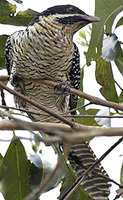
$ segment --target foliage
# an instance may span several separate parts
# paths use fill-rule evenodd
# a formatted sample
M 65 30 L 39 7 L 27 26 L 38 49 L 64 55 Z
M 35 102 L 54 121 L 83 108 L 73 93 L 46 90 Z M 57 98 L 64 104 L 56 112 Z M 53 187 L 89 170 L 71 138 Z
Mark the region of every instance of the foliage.
M 28 176 L 29 184 L 32 190 L 39 186 L 42 180 L 43 174 L 43 164 L 41 159 L 39 155 L 37 154 L 33 154 L 35 155 L 31 155 L 29 159 L 30 161 L 30 166 L 28 172 Z
M 5 48 L 5 44 L 8 36 L 6 35 L 1 35 L 0 38 L 0 69 L 5 68 L 5 58 L 4 54 Z
M 93 24 L 92 27 L 93 25 L 92 31 L 92 35 L 90 43 L 87 54 L 86 53 L 87 65 L 89 65 L 91 60 L 96 60 L 101 55 L 102 43 L 104 35 L 104 32 L 109 34 L 110 36 L 112 33 L 112 29 L 113 23 L 116 17 L 123 9 L 123 7 L 122 0 L 105 0 L 99 1 L 101 0 L 96 0 L 95 3 L 95 15 L 99 17 L 101 19 L 101 23 L 96 24 L 96 23 Z M 123 67 L 123 63 L 122 61 L 122 65 Z M 104 28 L 105 26 L 105 30 Z
M 90 35 L 90 30 L 91 28 L 89 26 L 87 31 L 81 30 L 79 32 L 79 37 L 78 42 L 83 46 L 88 46 L 88 49 L 86 53 L 85 51 L 86 61 L 86 65 L 90 65 L 93 60 L 96 62 L 96 67 L 95 74 L 97 83 L 102 86 L 101 87 L 100 92 L 106 100 L 123 103 L 122 102 L 122 94 L 123 90 L 121 87 L 121 92 L 119 96 L 118 95 L 116 89 L 116 84 L 114 78 L 112 65 L 112 61 L 115 63 L 122 76 L 123 74 L 123 51 L 121 47 L 122 42 L 118 41 L 118 38 L 114 32 L 117 27 L 122 26 L 123 26 L 123 18 L 120 18 L 116 24 L 114 31 L 113 29 L 112 29 L 114 21 L 117 16 L 123 9 L 123 7 L 122 0 L 115 0 L 112 2 L 111 0 L 107 1 L 106 0 L 100 1 L 101 0 L 96 0 L 95 3 L 95 15 L 99 17 L 101 19 L 101 23 L 93 23 L 92 26 L 92 32 L 90 42 L 90 44 L 87 39 L 87 35 Z M 87 114 L 88 111 L 83 108 L 83 109 L 80 110 L 80 114 Z M 78 106 L 83 105 L 85 104 L 83 102 L 80 98 L 78 101 Z M 76 121 L 81 123 L 83 123 L 83 119 L 80 119 Z M 84 124 L 88 125 L 88 119 L 85 119 L 85 120 Z M 96 114 L 94 110 L 93 115 Z M 84 72 L 84 68 L 83 66 L 83 70 Z
M 0 15 L 0 23 L 5 24 L 7 24 L 19 26 L 27 26 L 33 17 L 37 14 L 39 13 L 33 10 L 29 9 L 25 11 L 22 11 L 18 12 L 15 16 L 16 11 L 16 7 L 17 6 L 13 5 L 5 0 L 0 0 L 0 6 L 1 10 Z
M 88 47 L 88 51 L 85 53 L 86 57 L 86 63 L 88 67 L 93 59 L 96 63 L 96 77 L 97 83 L 101 85 L 100 91 L 104 98 L 111 101 L 123 103 L 123 90 L 118 97 L 118 95 L 115 86 L 115 81 L 113 75 L 112 65 L 111 61 L 114 61 L 121 74 L 123 75 L 123 53 L 120 42 L 117 37 L 112 31 L 113 23 L 116 17 L 123 9 L 122 0 L 95 0 L 95 15 L 101 18 L 101 23 L 97 23 L 93 24 L 92 29 L 91 39 L 89 44 L 86 36 L 86 32 L 82 31 L 79 32 L 80 39 L 79 42 L 82 45 Z M 45 176 L 44 170 L 47 174 L 53 170 L 48 166 L 44 167 L 42 162 L 40 159 L 40 167 L 36 165 L 37 161 L 37 157 L 35 162 L 29 161 L 26 155 L 23 144 L 19 141 L 11 142 L 11 143 L 4 157 L 0 156 L 0 173 L 1 191 L 6 200 L 15 200 L 13 199 L 22 200 L 33 189 L 38 186 Z M 31 20 L 38 12 L 29 9 L 25 11 L 16 13 L 16 6 L 4 0 L 0 0 L 0 6 L 1 10 L 0 15 L 0 23 L 5 24 L 20 26 L 27 26 Z M 65 169 L 65 175 L 62 181 L 62 185 L 60 197 L 64 194 L 64 193 L 71 185 L 75 181 L 75 177 L 72 170 L 69 165 Z M 0 35 L 0 69 L 6 68 L 5 67 L 4 57 L 5 43 L 8 35 Z M 82 199 L 87 200 L 91 200 L 80 186 L 76 191 L 70 198 L 70 200 L 77 200 Z M 96 115 L 99 109 L 89 109 L 81 108 L 79 111 L 81 115 Z M 91 119 L 82 118 L 75 120 L 82 124 L 95 126 L 97 124 L 93 118 Z M 81 75 L 82 81 L 80 90 L 83 91 L 83 87 L 84 67 L 81 71 Z M 78 102 L 78 106 L 84 105 L 84 99 L 79 98 Z M 117 23 L 115 29 L 123 24 L 123 17 Z M 56 186 L 53 179 L 52 185 L 46 191 Z M 123 169 L 122 167 L 121 176 L 121 181 L 123 184 Z M 20 0 L 15 0 L 16 2 L 21 4 L 23 2 Z M 90 33 L 90 29 L 89 27 L 88 33 Z M 58 175 L 55 179 L 59 179 Z M 111 47 L 113 43 L 113 49 Z
M 29 186 L 28 180 L 28 176 L 29 163 L 27 160 L 27 158 L 24 147 L 20 141 L 15 141 L 17 142 L 11 142 L 11 143 L 6 153 L 6 154 L 2 160 L 2 162 L 0 170 L 0 177 L 1 187 L 1 191 L 3 195 L 6 200 L 12 200 L 10 199 L 17 200 L 22 200 L 31 190 Z
M 118 97 L 115 86 L 114 77 L 113 79 L 113 74 L 111 66 L 111 63 L 106 61 L 101 58 L 99 58 L 96 63 L 96 78 L 97 82 L 103 87 L 100 90 L 101 94 L 105 97 L 106 100 L 113 101 L 118 103 L 119 100 Z

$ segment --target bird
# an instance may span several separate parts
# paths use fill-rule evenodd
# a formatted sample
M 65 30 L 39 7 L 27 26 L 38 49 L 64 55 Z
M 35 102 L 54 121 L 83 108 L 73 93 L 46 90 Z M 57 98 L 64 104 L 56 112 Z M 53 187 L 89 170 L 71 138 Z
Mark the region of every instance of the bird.
M 68 84 L 79 91 L 81 79 L 80 56 L 77 45 L 73 41 L 73 37 L 76 32 L 88 24 L 101 21 L 98 17 L 88 15 L 76 6 L 67 4 L 65 5 L 59 5 L 51 7 L 40 13 L 34 17 L 25 30 L 17 31 L 8 37 L 5 49 L 5 55 L 7 71 L 10 76 L 10 81 L 15 90 L 39 103 L 57 113 L 60 114 L 64 113 L 76 108 L 78 97 L 75 95 L 57 89 L 50 86 L 44 85 L 33 81 L 33 79 L 41 79 L 55 81 L 59 84 Z M 80 177 L 97 159 L 93 151 L 87 142 L 82 140 L 78 143 L 71 146 L 68 159 L 77 177 Z M 109 177 L 100 163 L 89 176 L 85 177 L 81 184 L 83 188 L 87 193 L 88 195 L 94 199 L 107 199 L 110 192 L 108 180 L 103 177 Z M 27 113 L 32 121 L 39 122 L 59 122 L 58 120 L 45 113 L 44 111 L 40 111 L 29 103 L 23 101 L 16 97 L 15 98 L 16 106 L 24 108 L 28 110 L 34 110 L 40 114 L 38 115 L 34 113 Z M 70 115 L 75 115 L 77 111 L 72 111 Z

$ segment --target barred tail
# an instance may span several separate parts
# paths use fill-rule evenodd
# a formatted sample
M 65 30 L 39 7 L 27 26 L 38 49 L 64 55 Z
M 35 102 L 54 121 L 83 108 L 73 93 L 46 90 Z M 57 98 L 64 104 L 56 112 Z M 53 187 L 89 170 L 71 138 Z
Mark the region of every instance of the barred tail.
M 98 166 L 96 166 L 90 175 L 85 177 L 82 182 L 81 184 L 83 188 L 88 194 L 88 195 L 94 199 L 108 199 L 108 198 L 110 191 L 109 189 L 110 185 L 107 179 L 106 179 L 102 176 L 106 176 L 108 179 L 108 176 L 103 167 L 102 167 L 100 163 Z M 77 177 L 83 176 L 83 174 L 88 168 L 94 164 L 97 159 L 94 153 L 90 147 L 87 142 L 82 141 L 81 143 L 77 144 L 72 146 L 70 151 L 69 158 L 70 163 Z

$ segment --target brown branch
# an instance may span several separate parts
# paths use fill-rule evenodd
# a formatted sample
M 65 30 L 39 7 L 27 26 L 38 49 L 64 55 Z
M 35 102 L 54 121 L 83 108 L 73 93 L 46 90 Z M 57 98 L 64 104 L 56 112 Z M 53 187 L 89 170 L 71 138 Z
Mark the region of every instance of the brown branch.
M 10 76 L 8 75 L 0 75 L 0 80 L 1 82 L 8 81 Z
M 59 123 L 55 123 L 33 122 L 27 122 L 19 120 L 14 121 L 14 120 L 4 120 L 0 122 L 0 130 L 22 130 L 37 131 L 41 131 L 46 132 L 44 133 L 51 136 L 54 135 L 54 134 L 62 139 L 62 141 L 66 141 L 70 144 L 73 144 L 77 142 L 80 142 L 81 139 L 86 140 L 90 139 L 95 136 L 123 136 L 123 128 L 110 128 L 104 127 L 106 128 L 98 127 L 94 126 L 96 127 L 87 126 L 75 123 L 74 129 L 69 126 L 69 125 Z
M 0 87 L 4 89 L 10 93 L 25 101 L 38 108 L 42 110 L 52 116 L 56 118 L 57 119 L 58 119 L 66 124 L 67 124 L 72 127 L 74 124 L 74 123 L 68 120 L 57 113 L 54 112 L 48 108 L 45 107 L 37 102 L 33 100 L 28 98 L 28 97 L 23 95 L 18 92 L 16 92 L 16 91 L 9 88 L 2 83 L 0 81 Z
M 97 97 L 95 97 L 93 96 L 80 91 L 73 88 L 69 88 L 68 91 L 70 93 L 76 95 L 85 99 L 89 100 L 91 104 L 93 104 L 105 106 L 110 108 L 114 108 L 114 109 L 123 111 L 123 106 L 117 103 L 116 103 L 109 101 L 103 100 Z M 22 79 L 26 81 L 28 81 L 26 80 L 34 82 L 39 83 L 50 86 L 55 87 L 58 83 L 55 82 L 50 80 L 36 79 Z M 64 86 L 61 86 L 61 90 L 65 89 L 64 88 Z M 1 77 L 0 75 L 0 80 L 4 79 L 3 78 L 3 76 Z M 7 79 L 8 81 L 8 77 L 7 75 Z
M 76 95 L 85 99 L 89 100 L 91 104 L 93 104 L 105 106 L 111 108 L 112 108 L 123 111 L 123 106 L 119 104 L 109 101 L 106 101 L 101 99 L 97 97 L 95 97 L 93 96 L 80 91 L 73 88 L 68 88 L 68 92 L 72 94 Z M 42 83 L 42 84 L 54 87 L 59 83 L 57 83 L 53 81 L 48 80 L 36 79 L 31 79 L 31 81 L 38 82 L 38 83 Z M 64 88 L 64 86 L 61 86 L 61 90 L 65 89 Z M 26 78 L 25 80 L 27 80 Z M 28 80 L 30 80 L 29 78 Z

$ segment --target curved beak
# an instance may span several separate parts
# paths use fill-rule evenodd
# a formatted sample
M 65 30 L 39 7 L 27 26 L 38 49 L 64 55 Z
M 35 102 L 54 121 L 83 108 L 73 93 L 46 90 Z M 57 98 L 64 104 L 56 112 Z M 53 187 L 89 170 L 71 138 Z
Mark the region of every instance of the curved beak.
M 88 15 L 81 15 L 82 19 L 88 22 L 88 23 L 99 22 L 101 21 L 101 19 L 97 17 Z

